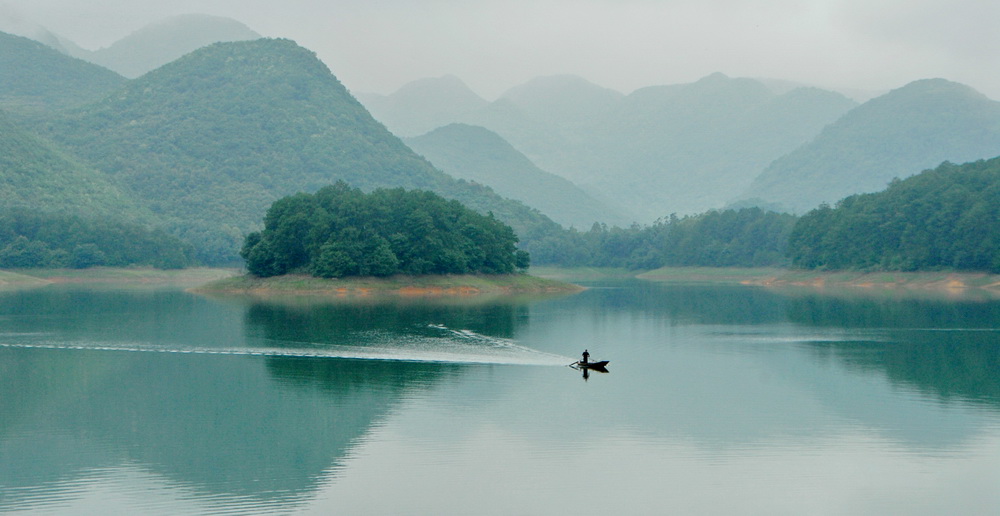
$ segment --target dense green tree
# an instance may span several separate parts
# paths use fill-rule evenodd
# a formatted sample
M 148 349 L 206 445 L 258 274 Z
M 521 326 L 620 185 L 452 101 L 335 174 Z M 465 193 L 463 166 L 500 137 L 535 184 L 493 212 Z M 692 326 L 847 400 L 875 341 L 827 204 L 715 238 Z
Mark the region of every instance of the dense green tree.
M 529 264 L 528 253 L 516 248 L 517 238 L 513 230 L 490 214 L 482 215 L 453 200 L 447 200 L 432 192 L 401 189 L 377 189 L 367 194 L 341 181 L 314 194 L 297 194 L 274 201 L 264 218 L 264 230 L 247 235 L 241 254 L 251 274 L 264 277 L 294 272 L 305 272 L 321 277 L 370 276 L 479 273 L 508 274 L 526 269 Z

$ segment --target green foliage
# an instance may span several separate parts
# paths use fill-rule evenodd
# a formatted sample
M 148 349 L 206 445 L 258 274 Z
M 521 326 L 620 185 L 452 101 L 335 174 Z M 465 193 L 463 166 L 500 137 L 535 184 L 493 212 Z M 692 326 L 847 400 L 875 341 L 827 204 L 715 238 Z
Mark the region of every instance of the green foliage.
M 183 268 L 194 264 L 192 246 L 160 230 L 151 230 L 139 225 L 112 221 L 107 219 L 53 214 L 24 210 L 8 210 L 0 213 L 0 268 L 87 268 L 97 266 L 114 266 L 118 267 L 138 265 L 169 269 Z
M 447 200 L 432 192 L 399 188 L 375 190 L 368 194 L 341 181 L 312 195 L 302 193 L 280 199 L 271 205 L 264 219 L 264 230 L 247 235 L 241 254 L 251 274 L 266 277 L 302 271 L 321 277 L 371 276 L 480 273 L 507 274 L 527 269 L 528 253 L 516 249 L 517 238 L 511 228 L 490 215 L 482 215 L 453 200 Z
M 796 216 L 766 211 L 756 208 L 737 210 L 715 211 L 681 218 L 674 216 L 648 226 L 634 225 L 628 228 L 611 227 L 596 223 L 587 233 L 572 232 L 555 254 L 544 253 L 542 259 L 534 258 L 536 263 L 575 266 L 615 267 L 633 269 L 653 269 L 665 266 L 759 267 L 786 265 L 785 253 L 788 237 L 796 220 Z
M 103 217 L 124 217 L 146 221 L 150 214 L 142 208 L 104 174 L 79 162 L 50 143 L 32 134 L 0 112 L 0 184 L 4 185 L 0 190 L 0 206 L 6 209 L 15 208 L 26 208 Z
M 125 82 L 124 78 L 107 69 L 70 57 L 33 40 L 0 32 L 0 107 L 20 111 L 29 110 L 33 111 L 57 109 L 80 105 L 97 100 L 118 88 Z
M 790 236 L 789 255 L 794 265 L 807 268 L 916 271 L 942 268 L 1000 272 L 1000 158 L 959 165 L 947 163 L 904 180 L 895 180 L 882 192 L 847 197 L 832 208 L 825 205 L 808 213 L 799 220 Z
M 285 39 L 212 44 L 140 77 L 101 102 L 38 125 L 39 131 L 110 177 L 151 210 L 164 227 L 195 245 L 200 260 L 209 264 L 236 261 L 242 235 L 260 229 L 260 216 L 276 199 L 298 192 L 313 192 L 340 179 L 364 190 L 401 187 L 429 190 L 463 202 L 484 214 L 490 211 L 520 231 L 536 226 L 546 236 L 562 229 L 546 217 L 514 201 L 505 200 L 487 188 L 458 181 L 433 168 L 372 118 L 313 53 Z

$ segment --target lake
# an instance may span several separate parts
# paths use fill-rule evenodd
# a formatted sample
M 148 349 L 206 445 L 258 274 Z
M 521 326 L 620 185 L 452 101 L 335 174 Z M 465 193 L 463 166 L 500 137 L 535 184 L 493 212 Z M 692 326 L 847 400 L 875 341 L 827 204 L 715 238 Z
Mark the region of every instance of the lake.
M 545 298 L 341 299 L 260 299 L 200 296 L 175 288 L 109 288 L 66 286 L 0 292 L 0 514 L 348 514 L 353 515 L 596 514 L 1000 514 L 1000 302 L 986 298 L 888 292 L 824 293 L 813 290 L 771 291 L 754 287 L 663 285 L 635 280 L 596 282 L 580 294 Z M 568 367 L 586 348 L 595 360 L 610 360 L 609 373 L 585 373 Z

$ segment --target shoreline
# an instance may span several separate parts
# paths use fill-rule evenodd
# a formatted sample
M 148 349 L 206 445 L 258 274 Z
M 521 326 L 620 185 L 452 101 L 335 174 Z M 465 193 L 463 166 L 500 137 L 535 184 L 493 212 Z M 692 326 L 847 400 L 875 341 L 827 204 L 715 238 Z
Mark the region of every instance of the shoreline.
M 102 268 L 88 269 L 46 269 L 0 270 L 0 289 L 40 288 L 51 285 L 131 286 L 178 286 L 202 294 L 285 295 L 322 295 L 336 297 L 361 297 L 377 295 L 390 295 L 398 297 L 467 297 L 488 295 L 547 294 L 574 293 L 586 289 L 572 282 L 631 279 L 660 283 L 747 286 L 775 289 L 823 292 L 920 292 L 956 295 L 966 292 L 1000 298 L 1000 274 L 946 271 L 902 272 L 818 271 L 774 268 L 667 267 L 650 271 L 628 271 L 623 269 L 538 267 L 531 270 L 531 274 L 501 275 L 456 275 L 372 277 L 340 279 L 325 279 L 302 275 L 290 275 L 271 278 L 257 278 L 241 275 L 239 270 L 230 268 L 198 268 L 175 270 L 161 270 L 149 268 Z
M 980 272 L 933 271 L 905 272 L 818 271 L 770 268 L 735 268 L 673 267 L 653 270 L 635 275 L 638 279 L 667 283 L 689 283 L 743 285 L 770 288 L 806 288 L 821 292 L 825 290 L 876 291 L 922 291 L 955 294 L 963 292 L 980 292 L 1000 297 L 1000 275 Z
M 512 275 L 447 275 L 372 277 L 360 277 L 344 279 L 326 279 L 303 275 L 287 275 L 268 278 L 260 278 L 247 275 L 234 276 L 213 281 L 188 290 L 201 294 L 227 294 L 261 296 L 288 295 L 303 295 L 348 298 L 380 296 L 392 296 L 402 298 L 433 297 L 474 297 L 484 295 L 549 294 L 563 294 L 583 291 L 584 287 L 561 281 L 522 274 Z

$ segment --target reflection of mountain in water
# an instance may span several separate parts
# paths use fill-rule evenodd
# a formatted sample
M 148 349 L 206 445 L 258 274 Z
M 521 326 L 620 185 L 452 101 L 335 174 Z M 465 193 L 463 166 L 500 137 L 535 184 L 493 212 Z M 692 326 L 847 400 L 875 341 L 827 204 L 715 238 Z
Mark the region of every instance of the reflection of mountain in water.
M 290 504 L 311 493 L 352 448 L 409 390 L 427 388 L 443 375 L 455 374 L 461 366 L 429 363 L 166 353 L 139 353 L 77 349 L 4 349 L 0 366 L 0 472 L 0 509 L 13 507 L 39 491 L 60 492 L 86 480 L 93 472 L 128 464 L 164 477 L 170 486 L 205 494 L 206 503 L 230 504 L 235 497 L 254 507 Z M 404 328 L 423 317 L 364 307 L 311 310 L 259 305 L 243 310 L 178 293 L 68 292 L 62 295 L 24 293 L 0 296 L 0 317 L 11 322 L 4 342 L 19 338 L 73 343 L 94 348 L 106 342 L 140 341 L 176 350 L 184 337 L 192 348 L 233 347 L 248 334 L 310 336 L 312 342 L 324 342 L 339 330 L 383 324 Z M 442 321 L 497 328 L 510 333 L 512 311 L 483 308 L 477 318 L 463 309 L 440 308 L 430 314 Z M 87 315 L 63 317 L 78 311 Z M 184 316 L 170 316 L 180 309 Z
M 1000 405 L 1000 342 L 1000 301 L 962 301 L 919 299 L 883 299 L 867 297 L 850 298 L 813 295 L 792 297 L 788 301 L 788 316 L 792 321 L 813 326 L 870 329 L 886 335 L 889 343 L 853 342 L 811 343 L 816 352 L 837 357 L 850 368 L 883 371 L 892 382 L 911 386 L 943 400 L 966 400 Z
M 568 300 L 581 309 L 591 310 L 597 313 L 643 313 L 656 317 L 666 318 L 677 324 L 763 324 L 787 321 L 785 300 L 766 290 L 742 286 L 665 285 L 643 280 L 617 281 L 608 284 L 587 285 L 593 290 L 599 291 L 600 295 L 578 295 Z

